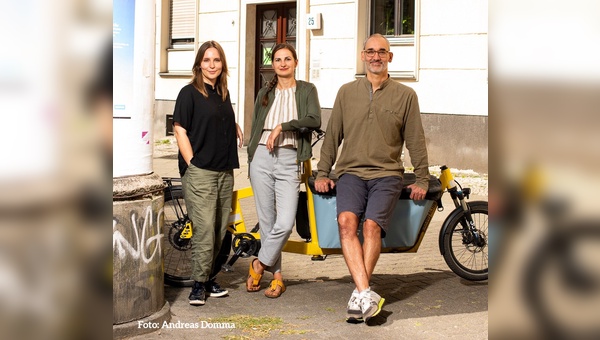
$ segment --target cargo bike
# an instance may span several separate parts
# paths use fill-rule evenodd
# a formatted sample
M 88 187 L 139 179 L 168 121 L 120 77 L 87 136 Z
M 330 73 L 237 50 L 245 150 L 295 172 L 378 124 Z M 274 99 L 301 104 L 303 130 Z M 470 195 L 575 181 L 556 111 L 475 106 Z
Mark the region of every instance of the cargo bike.
M 439 177 L 431 175 L 425 199 L 416 201 L 409 198 L 411 189 L 406 188 L 416 180 L 414 173 L 405 173 L 403 177 L 403 189 L 394 211 L 386 237 L 382 239 L 381 253 L 413 253 L 417 252 L 435 213 L 443 211 L 442 196 L 447 192 L 453 201 L 454 209 L 446 218 L 439 229 L 439 250 L 450 269 L 460 277 L 473 281 L 488 280 L 488 203 L 484 201 L 467 201 L 471 192 L 470 188 L 462 188 L 454 178 L 450 168 L 444 165 L 440 167 L 441 173 Z M 314 174 L 309 160 L 302 164 L 302 189 L 299 193 L 299 200 L 295 228 L 298 237 L 290 237 L 282 252 L 310 255 L 312 260 L 325 260 L 327 255 L 342 254 L 336 217 L 336 192 L 335 188 L 326 193 L 317 193 L 314 188 Z M 175 178 L 163 178 L 166 184 L 165 193 L 165 216 L 163 245 L 164 255 L 165 280 L 166 284 L 188 286 L 194 283 L 191 279 L 191 241 L 189 234 L 191 223 L 187 215 L 181 185 L 173 183 L 181 180 Z M 241 202 L 253 196 L 252 187 L 234 190 L 228 230 L 218 261 L 224 271 L 229 271 L 238 258 L 256 256 L 260 248 L 259 224 L 251 226 L 246 223 Z M 318 129 L 316 139 L 320 140 L 324 133 Z M 233 253 L 230 257 L 230 248 Z

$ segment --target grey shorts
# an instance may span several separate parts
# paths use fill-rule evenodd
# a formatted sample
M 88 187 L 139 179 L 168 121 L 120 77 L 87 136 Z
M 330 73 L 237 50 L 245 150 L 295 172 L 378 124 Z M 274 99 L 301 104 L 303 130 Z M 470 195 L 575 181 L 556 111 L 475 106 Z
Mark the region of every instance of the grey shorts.
M 393 213 L 402 189 L 402 177 L 391 176 L 369 180 L 364 180 L 352 174 L 344 174 L 338 180 L 336 186 L 336 203 L 338 216 L 342 212 L 351 212 L 357 215 L 359 219 L 363 218 L 372 220 L 378 224 L 382 229 L 382 237 L 385 237 L 389 225 L 389 221 Z

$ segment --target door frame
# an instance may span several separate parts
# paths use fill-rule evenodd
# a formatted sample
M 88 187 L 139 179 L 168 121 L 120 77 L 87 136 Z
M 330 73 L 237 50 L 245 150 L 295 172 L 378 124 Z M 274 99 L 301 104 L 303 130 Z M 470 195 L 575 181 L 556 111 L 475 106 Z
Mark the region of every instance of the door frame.
M 255 90 L 256 49 L 255 45 L 257 34 L 256 30 L 257 26 L 257 6 L 262 5 L 283 3 L 290 2 L 289 0 L 270 1 L 258 0 L 242 0 L 240 7 L 240 26 L 239 49 L 240 53 L 239 64 L 239 73 L 238 90 L 240 103 L 238 106 L 238 121 L 244 132 L 244 143 L 246 146 L 250 136 L 251 123 L 254 104 Z M 307 0 L 296 0 L 297 18 L 297 26 L 296 43 L 299 62 L 297 68 L 297 78 L 303 80 L 308 80 L 309 52 L 309 32 L 306 26 L 306 13 L 309 13 L 310 7 Z
M 261 24 L 261 19 L 259 16 L 265 11 L 272 10 L 272 9 L 284 11 L 281 21 L 278 17 L 277 20 L 277 24 L 275 42 L 276 44 L 285 42 L 286 38 L 288 20 L 286 11 L 291 8 L 295 8 L 297 12 L 297 4 L 295 1 L 288 1 L 286 2 L 274 3 L 263 5 L 257 5 L 256 22 L 256 35 L 255 44 L 256 54 L 255 59 L 257 62 L 255 66 L 255 95 L 264 84 L 261 84 L 260 73 L 261 71 L 260 66 L 263 56 L 260 47 L 262 42 L 258 37 L 259 33 L 262 29 Z M 296 34 L 299 32 L 296 26 Z M 294 42 L 297 40 L 295 35 L 294 37 Z M 297 19 L 297 13 L 296 14 Z

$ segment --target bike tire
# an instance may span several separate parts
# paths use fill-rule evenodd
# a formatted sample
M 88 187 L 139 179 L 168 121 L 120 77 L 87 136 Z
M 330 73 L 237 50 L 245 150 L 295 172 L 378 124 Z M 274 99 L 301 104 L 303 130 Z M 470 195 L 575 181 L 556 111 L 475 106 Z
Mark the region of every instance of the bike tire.
M 182 243 L 178 236 L 186 222 L 187 218 L 187 211 L 183 194 L 183 190 L 181 186 L 173 186 L 164 190 L 165 198 L 164 210 L 163 243 L 164 265 L 164 282 L 170 286 L 181 287 L 193 287 L 194 281 L 191 277 L 192 271 L 191 252 L 191 238 L 188 242 Z M 226 263 L 230 253 L 232 245 L 232 234 L 227 231 L 215 264 L 219 268 Z
M 600 316 L 597 303 L 600 299 L 600 266 L 595 265 L 600 243 L 600 224 L 596 222 L 573 223 L 559 229 L 543 241 L 527 261 L 523 277 L 523 295 L 544 337 L 558 339 L 600 339 Z M 588 253 L 580 251 L 587 248 Z
M 185 225 L 187 217 L 187 211 L 184 199 L 182 187 L 177 185 L 164 190 L 165 201 L 164 208 L 163 243 L 164 265 L 164 282 L 170 286 L 183 287 L 191 287 L 194 282 L 191 278 L 192 267 L 191 258 L 191 240 L 186 243 L 181 243 L 177 236 Z
M 487 244 L 488 226 L 488 203 L 483 201 L 468 202 L 468 205 L 476 228 L 485 241 L 485 246 L 477 246 L 463 238 L 463 224 L 460 223 L 465 221 L 465 214 L 462 210 L 451 216 L 443 236 L 443 256 L 445 261 L 449 267 L 454 273 L 463 278 L 472 281 L 480 281 L 488 279 L 488 248 Z

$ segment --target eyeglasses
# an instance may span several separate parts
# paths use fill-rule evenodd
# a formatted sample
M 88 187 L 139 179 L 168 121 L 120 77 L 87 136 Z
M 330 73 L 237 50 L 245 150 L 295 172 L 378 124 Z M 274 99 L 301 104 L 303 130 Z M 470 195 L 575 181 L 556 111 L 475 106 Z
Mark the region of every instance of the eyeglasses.
M 377 51 L 370 49 L 369 50 L 365 50 L 363 51 L 367 57 L 371 58 L 375 56 L 376 52 L 380 58 L 383 58 L 387 56 L 389 52 L 390 51 L 383 50 L 379 50 Z

